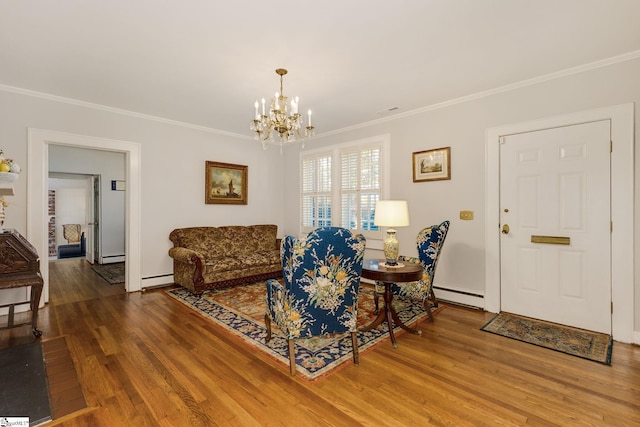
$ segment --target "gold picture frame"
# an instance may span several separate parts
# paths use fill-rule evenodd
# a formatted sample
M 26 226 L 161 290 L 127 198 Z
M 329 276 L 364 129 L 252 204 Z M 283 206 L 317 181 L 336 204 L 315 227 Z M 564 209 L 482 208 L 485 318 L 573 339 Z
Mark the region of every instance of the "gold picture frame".
M 248 166 L 210 161 L 206 161 L 205 170 L 205 204 L 237 204 L 244 205 L 248 204 Z
M 435 149 L 422 151 L 413 153 L 413 182 L 418 182 L 442 180 L 451 180 L 451 166 L 450 147 L 443 147 Z

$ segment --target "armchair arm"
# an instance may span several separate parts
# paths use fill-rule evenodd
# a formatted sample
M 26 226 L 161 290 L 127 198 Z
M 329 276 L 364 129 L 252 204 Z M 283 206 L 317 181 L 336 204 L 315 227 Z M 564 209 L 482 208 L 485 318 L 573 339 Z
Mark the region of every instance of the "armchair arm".
M 265 299 L 266 305 L 266 311 L 269 316 L 285 335 L 289 336 L 289 327 L 291 322 L 289 318 L 290 312 L 290 308 L 289 295 L 284 285 L 275 279 L 268 279 L 266 282 L 266 290 L 267 290 Z
M 280 300 L 282 300 L 284 296 L 284 287 L 278 280 L 274 279 L 268 279 L 266 282 L 266 286 L 267 290 L 266 295 L 266 300 L 267 310 L 273 313 L 273 308 L 284 303 Z

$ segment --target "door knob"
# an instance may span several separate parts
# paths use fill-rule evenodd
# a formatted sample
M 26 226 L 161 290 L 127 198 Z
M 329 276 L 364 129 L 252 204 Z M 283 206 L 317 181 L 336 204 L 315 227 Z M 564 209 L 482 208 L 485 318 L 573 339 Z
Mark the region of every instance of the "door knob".
M 509 234 L 510 230 L 510 229 L 508 225 L 509 224 L 504 224 L 502 228 L 502 234 Z

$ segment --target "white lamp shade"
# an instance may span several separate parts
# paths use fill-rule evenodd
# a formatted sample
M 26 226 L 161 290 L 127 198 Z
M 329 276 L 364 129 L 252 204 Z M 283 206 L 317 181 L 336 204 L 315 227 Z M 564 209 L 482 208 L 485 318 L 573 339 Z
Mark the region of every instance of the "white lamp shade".
M 374 220 L 374 224 L 378 226 L 385 226 L 389 227 L 406 226 L 410 225 L 409 220 L 408 205 L 406 201 L 396 200 L 379 200 L 376 204 Z

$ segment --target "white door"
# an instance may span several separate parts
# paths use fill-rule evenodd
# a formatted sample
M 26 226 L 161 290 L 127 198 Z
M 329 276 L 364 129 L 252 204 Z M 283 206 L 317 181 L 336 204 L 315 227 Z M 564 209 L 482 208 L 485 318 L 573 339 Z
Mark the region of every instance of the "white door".
M 611 333 L 611 266 L 610 173 L 610 121 L 604 120 L 595 122 L 525 133 L 502 138 L 500 150 L 501 310 L 517 314 L 604 333 Z

